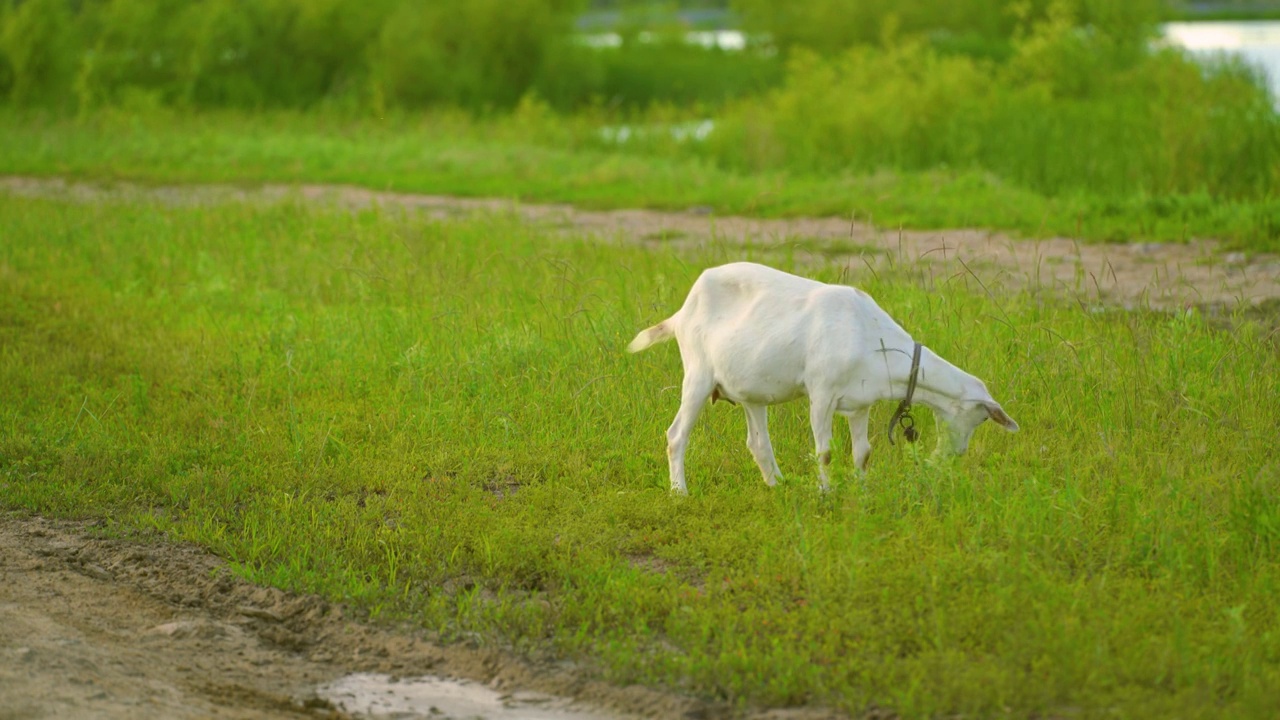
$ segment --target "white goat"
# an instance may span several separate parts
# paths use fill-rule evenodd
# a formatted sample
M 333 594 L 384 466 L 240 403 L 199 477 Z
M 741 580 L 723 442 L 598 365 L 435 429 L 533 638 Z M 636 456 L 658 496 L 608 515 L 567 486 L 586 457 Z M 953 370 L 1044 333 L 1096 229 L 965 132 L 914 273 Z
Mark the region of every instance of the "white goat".
M 768 485 L 772 486 L 782 474 L 775 461 L 767 429 L 767 406 L 808 395 L 822 491 L 826 491 L 834 413 L 846 416 L 852 436 L 854 463 L 859 470 L 865 469 L 871 451 L 867 429 L 870 405 L 879 400 L 905 400 L 899 411 L 909 408 L 911 377 L 915 375 L 914 399 L 932 408 L 944 432 L 939 435 L 938 451 L 944 451 L 943 434 L 950 440 L 950 451 L 964 453 L 975 428 L 988 417 L 1012 433 L 1019 428 L 989 393 L 982 381 L 958 368 L 926 348 L 920 347 L 918 367 L 912 368 L 917 343 L 865 292 L 847 286 L 826 284 L 753 263 L 739 262 L 705 270 L 694 284 L 679 312 L 638 334 L 627 348 L 633 353 L 674 337 L 679 345 L 684 371 L 680 408 L 667 432 L 671 490 L 685 495 L 684 457 L 691 429 L 707 399 L 724 399 L 741 404 L 747 414 L 748 446 Z

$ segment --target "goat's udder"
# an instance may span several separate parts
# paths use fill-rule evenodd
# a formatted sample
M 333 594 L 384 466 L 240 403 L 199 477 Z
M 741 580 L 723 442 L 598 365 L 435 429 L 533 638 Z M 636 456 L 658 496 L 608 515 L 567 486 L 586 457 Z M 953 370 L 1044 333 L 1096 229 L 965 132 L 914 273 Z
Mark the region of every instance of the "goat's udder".
M 738 403 L 726 396 L 722 395 L 720 386 L 716 385 L 711 395 L 711 399 L 713 404 L 722 399 L 732 405 L 737 405 Z

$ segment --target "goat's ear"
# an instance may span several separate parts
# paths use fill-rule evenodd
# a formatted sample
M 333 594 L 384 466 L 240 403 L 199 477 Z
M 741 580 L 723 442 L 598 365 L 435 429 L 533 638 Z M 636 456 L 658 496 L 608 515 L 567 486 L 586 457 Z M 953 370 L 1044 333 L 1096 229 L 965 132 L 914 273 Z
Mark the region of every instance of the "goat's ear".
M 984 402 L 983 404 L 987 411 L 990 418 L 1009 432 L 1015 432 L 1019 430 L 1019 426 L 1003 409 L 997 402 Z

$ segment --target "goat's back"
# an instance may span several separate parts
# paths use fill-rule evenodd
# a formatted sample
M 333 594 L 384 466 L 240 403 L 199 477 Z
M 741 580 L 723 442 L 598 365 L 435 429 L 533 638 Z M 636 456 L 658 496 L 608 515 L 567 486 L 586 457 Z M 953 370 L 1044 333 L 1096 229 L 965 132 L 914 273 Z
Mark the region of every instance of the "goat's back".
M 682 309 L 669 320 L 688 370 L 689 365 L 709 371 L 731 398 L 775 403 L 798 395 L 806 385 L 818 379 L 815 372 L 831 382 L 834 374 L 843 375 L 867 333 L 867 323 L 878 324 L 882 318 L 892 323 L 868 295 L 848 286 L 825 284 L 752 263 L 735 263 L 706 270 L 696 281 Z

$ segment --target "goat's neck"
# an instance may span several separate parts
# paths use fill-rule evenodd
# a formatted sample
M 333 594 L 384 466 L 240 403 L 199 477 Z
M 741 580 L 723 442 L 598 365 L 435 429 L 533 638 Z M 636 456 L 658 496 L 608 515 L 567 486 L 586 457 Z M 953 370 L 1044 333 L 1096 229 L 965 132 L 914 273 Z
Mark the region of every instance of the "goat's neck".
M 924 404 L 936 410 L 951 405 L 964 398 L 967 390 L 974 378 L 950 363 L 926 347 L 922 347 L 916 386 L 912 401 Z M 910 376 L 914 343 L 907 337 L 905 347 L 892 349 L 889 353 L 892 357 L 889 363 L 890 386 L 887 400 L 900 401 L 905 398 Z

